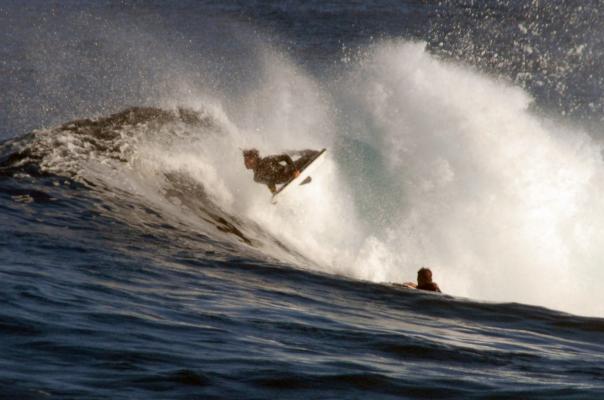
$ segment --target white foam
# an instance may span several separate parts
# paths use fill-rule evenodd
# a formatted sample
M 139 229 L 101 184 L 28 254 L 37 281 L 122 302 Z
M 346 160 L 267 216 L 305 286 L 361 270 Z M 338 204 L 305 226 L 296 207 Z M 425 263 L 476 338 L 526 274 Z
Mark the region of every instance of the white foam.
M 294 200 L 269 207 L 267 189 L 251 184 L 251 173 L 232 173 L 228 187 L 238 186 L 237 209 L 315 261 L 315 268 L 369 280 L 386 282 L 412 280 L 418 267 L 432 265 L 437 282 L 449 293 L 484 300 L 537 304 L 581 314 L 604 315 L 604 295 L 598 290 L 603 274 L 599 264 L 604 248 L 602 178 L 601 148 L 581 131 L 560 126 L 529 112 L 530 96 L 518 88 L 464 66 L 446 63 L 427 53 L 421 43 L 391 42 L 372 47 L 351 71 L 344 72 L 334 93 L 324 94 L 320 86 L 284 60 L 269 64 L 268 83 L 250 94 L 253 105 L 242 126 L 260 126 L 260 149 L 267 151 L 310 146 L 329 147 L 331 157 L 311 185 L 306 186 Z M 387 217 L 369 221 L 357 212 L 356 186 L 363 183 L 353 177 L 367 168 L 379 168 L 376 174 L 387 179 L 392 188 L 375 196 L 371 211 L 379 215 L 382 207 Z M 349 139 L 359 140 L 374 149 L 381 160 L 373 160 L 371 165 L 357 165 L 358 170 L 343 174 L 334 155 L 345 150 L 331 145 Z M 242 142 L 254 143 L 254 132 L 240 131 Z M 346 122 L 329 115 L 335 105 Z M 324 143 L 317 136 L 315 127 L 321 127 Z M 237 156 L 227 162 L 237 166 Z M 327 104 L 324 99 L 330 97 L 335 104 Z
M 604 177 L 600 147 L 581 131 L 563 127 L 529 112 L 530 97 L 520 89 L 462 66 L 448 64 L 428 54 L 421 44 L 391 42 L 372 48 L 364 61 L 350 76 L 343 94 L 349 107 L 346 113 L 369 132 L 360 138 L 377 149 L 387 162 L 384 174 L 390 174 L 393 184 L 402 186 L 403 198 L 386 199 L 400 202 L 400 207 L 390 226 L 385 226 L 380 245 L 360 259 L 376 260 L 374 252 L 388 254 L 366 275 L 383 280 L 400 279 L 403 270 L 408 277 L 421 265 L 432 265 L 436 278 L 447 292 L 479 299 L 537 304 L 582 314 L 604 315 L 604 296 L 598 288 L 603 275 L 599 263 L 604 247 L 603 190 L 599 184 Z
M 427 53 L 422 44 L 399 41 L 372 46 L 360 60 L 350 61 L 331 82 L 319 82 L 281 54 L 266 50 L 259 80 L 245 85 L 250 89 L 239 97 L 219 101 L 187 94 L 190 105 L 210 111 L 223 130 L 221 134 L 202 132 L 171 142 L 146 143 L 137 147 L 137 162 L 132 167 L 152 170 L 145 179 L 151 179 L 166 170 L 182 170 L 205 186 L 211 198 L 228 213 L 253 221 L 313 262 L 303 267 L 379 282 L 412 281 L 419 266 L 431 265 L 436 280 L 447 293 L 484 300 L 536 304 L 581 314 L 604 316 L 604 293 L 599 290 L 604 271 L 599 264 L 604 256 L 603 166 L 600 147 L 581 131 L 532 114 L 528 109 L 532 98 L 517 87 L 464 66 L 447 63 Z M 243 168 L 240 148 L 257 147 L 263 155 L 295 149 L 328 147 L 328 157 L 309 185 L 299 188 L 299 194 L 271 206 L 269 189 L 252 181 L 252 173 Z M 284 255 L 278 248 L 267 244 L 261 250 L 278 258 Z M 352 142 L 371 150 L 371 156 L 360 156 Z M 380 187 L 375 186 L 375 176 L 382 182 Z

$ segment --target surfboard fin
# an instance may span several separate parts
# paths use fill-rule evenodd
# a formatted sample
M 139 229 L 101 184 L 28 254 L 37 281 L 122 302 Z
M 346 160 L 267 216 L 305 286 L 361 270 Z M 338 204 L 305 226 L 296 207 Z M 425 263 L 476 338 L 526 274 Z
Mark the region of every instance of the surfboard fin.
M 310 183 L 312 181 L 312 177 L 310 176 L 309 176 L 301 182 L 300 185 L 304 185 Z

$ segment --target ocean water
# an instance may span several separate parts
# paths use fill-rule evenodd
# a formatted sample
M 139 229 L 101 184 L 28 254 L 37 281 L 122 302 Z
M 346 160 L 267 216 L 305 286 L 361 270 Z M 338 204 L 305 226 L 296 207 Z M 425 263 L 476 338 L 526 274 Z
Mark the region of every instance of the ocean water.
M 604 15 L 599 1 L 574 2 L 468 1 L 233 1 L 27 1 L 4 0 L 0 10 L 0 399 L 358 399 L 440 398 L 465 399 L 595 399 L 604 397 L 604 201 L 604 74 Z M 257 147 L 263 155 L 308 148 L 327 148 L 326 158 L 310 184 L 292 191 L 272 206 L 268 189 L 255 183 L 242 163 L 241 148 Z M 401 288 L 423 266 L 430 266 L 443 295 Z

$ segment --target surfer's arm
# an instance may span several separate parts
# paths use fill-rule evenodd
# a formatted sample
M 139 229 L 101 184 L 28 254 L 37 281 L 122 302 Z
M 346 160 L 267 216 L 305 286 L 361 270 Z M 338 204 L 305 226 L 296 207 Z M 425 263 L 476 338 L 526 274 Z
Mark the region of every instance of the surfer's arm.
M 417 288 L 417 284 L 412 282 L 406 282 L 402 284 L 403 287 L 410 288 L 415 288 L 413 289 Z
M 270 183 L 266 185 L 268 186 L 268 187 L 272 194 L 273 192 L 273 195 L 276 191 L 276 185 L 274 183 Z

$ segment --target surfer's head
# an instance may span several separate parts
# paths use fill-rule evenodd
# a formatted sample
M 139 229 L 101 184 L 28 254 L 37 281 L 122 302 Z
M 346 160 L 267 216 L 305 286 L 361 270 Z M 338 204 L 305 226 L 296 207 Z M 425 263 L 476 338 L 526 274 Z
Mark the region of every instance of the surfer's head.
M 259 158 L 259 154 L 258 150 L 254 149 L 245 149 L 247 150 L 243 150 L 244 163 L 246 168 L 249 169 L 253 169 L 256 165 L 257 161 Z
M 417 279 L 419 287 L 420 286 L 426 284 L 428 284 L 432 282 L 432 271 L 428 268 L 422 267 L 424 268 L 419 269 L 417 275 Z

